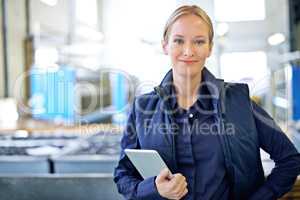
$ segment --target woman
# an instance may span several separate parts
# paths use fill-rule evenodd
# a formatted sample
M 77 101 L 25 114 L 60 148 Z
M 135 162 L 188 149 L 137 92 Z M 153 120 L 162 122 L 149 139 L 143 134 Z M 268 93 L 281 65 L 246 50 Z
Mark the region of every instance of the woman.
M 290 190 L 300 170 L 300 156 L 293 145 L 266 112 L 249 99 L 248 87 L 244 84 L 230 84 L 215 78 L 204 66 L 206 58 L 210 56 L 213 44 L 213 27 L 210 19 L 202 9 L 196 6 L 181 6 L 171 15 L 166 25 L 162 44 L 165 54 L 171 58 L 172 69 L 168 72 L 160 85 L 154 91 L 135 99 L 121 144 L 122 149 L 128 148 L 141 149 L 154 149 L 158 151 L 168 166 L 170 170 L 164 169 L 156 176 L 144 180 L 139 174 L 126 156 L 122 150 L 118 165 L 115 170 L 114 180 L 117 184 L 118 190 L 126 199 L 214 199 L 219 200 L 240 199 L 276 199 Z M 260 148 L 264 149 L 275 162 L 276 166 L 265 181 L 260 155 Z M 172 171 L 173 176 L 169 176 Z

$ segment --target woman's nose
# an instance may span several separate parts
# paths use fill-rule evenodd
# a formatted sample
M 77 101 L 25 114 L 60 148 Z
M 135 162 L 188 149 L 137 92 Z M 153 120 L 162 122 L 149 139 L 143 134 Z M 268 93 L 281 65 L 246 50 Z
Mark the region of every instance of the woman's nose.
M 185 57 L 186 56 L 189 57 L 194 56 L 194 49 L 192 45 L 191 44 L 188 44 L 184 45 L 183 53 Z

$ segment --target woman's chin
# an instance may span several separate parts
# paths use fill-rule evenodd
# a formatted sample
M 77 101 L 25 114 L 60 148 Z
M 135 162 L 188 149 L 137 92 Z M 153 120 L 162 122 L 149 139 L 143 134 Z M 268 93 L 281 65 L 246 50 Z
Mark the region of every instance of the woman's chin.
M 175 73 L 178 73 L 176 74 L 182 77 L 186 77 L 189 78 L 187 77 L 191 78 L 199 75 L 201 72 L 198 68 L 197 70 L 183 70 L 175 71 Z

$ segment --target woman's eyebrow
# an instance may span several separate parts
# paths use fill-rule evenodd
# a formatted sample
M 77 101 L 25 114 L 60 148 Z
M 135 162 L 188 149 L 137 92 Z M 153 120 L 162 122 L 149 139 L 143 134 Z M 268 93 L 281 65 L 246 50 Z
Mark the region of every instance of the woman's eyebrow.
M 184 36 L 179 34 L 175 34 L 174 37 L 179 37 L 183 38 Z
M 194 37 L 197 38 L 206 39 L 208 37 L 201 35 L 196 36 Z

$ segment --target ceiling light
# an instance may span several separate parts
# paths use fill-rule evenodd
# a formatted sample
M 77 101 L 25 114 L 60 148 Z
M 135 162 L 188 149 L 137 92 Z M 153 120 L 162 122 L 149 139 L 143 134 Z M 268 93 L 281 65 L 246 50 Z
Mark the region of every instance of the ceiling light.
M 286 38 L 285 37 L 282 33 L 275 33 L 268 37 L 268 42 L 271 46 L 275 46 L 280 44 L 284 42 Z

